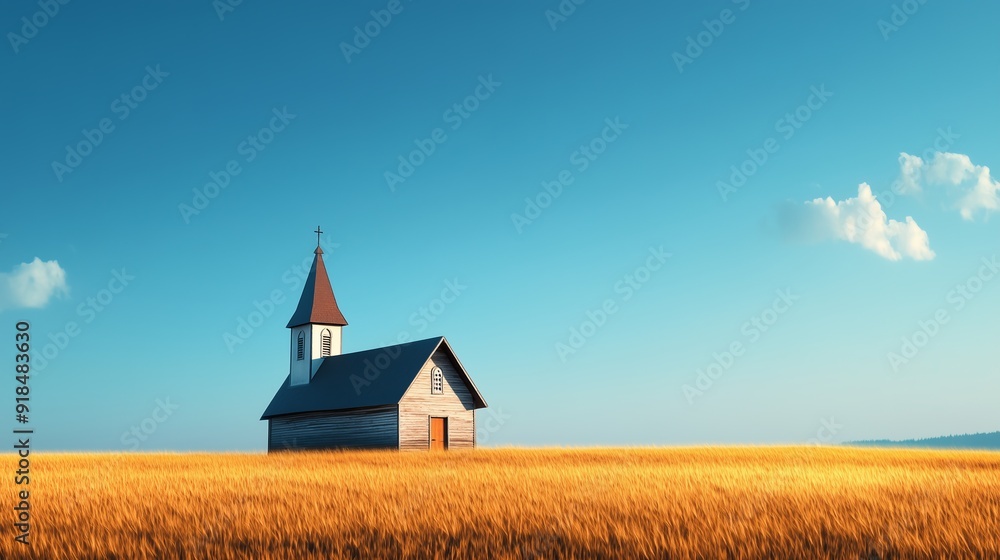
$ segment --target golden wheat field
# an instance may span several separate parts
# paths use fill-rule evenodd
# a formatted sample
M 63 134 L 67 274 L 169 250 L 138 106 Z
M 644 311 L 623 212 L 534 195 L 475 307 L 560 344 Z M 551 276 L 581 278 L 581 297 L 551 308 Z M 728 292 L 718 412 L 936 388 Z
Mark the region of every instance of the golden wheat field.
M 801 447 L 707 447 L 701 448 L 577 449 L 504 449 L 438 453 L 338 452 L 255 454 L 38 454 L 33 460 L 31 547 L 15 543 L 11 517 L 15 486 L 8 482 L 0 493 L 8 519 L 0 525 L 0 558 L 234 559 L 239 558 L 824 558 L 1000 558 L 1000 453 Z

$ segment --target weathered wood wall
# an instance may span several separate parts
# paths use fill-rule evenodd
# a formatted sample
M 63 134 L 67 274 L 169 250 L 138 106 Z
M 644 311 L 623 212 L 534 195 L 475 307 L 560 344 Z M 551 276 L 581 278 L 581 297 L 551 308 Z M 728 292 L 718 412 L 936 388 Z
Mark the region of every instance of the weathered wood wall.
M 399 403 L 399 448 L 405 450 L 426 450 L 429 446 L 429 428 L 431 416 L 448 418 L 447 428 L 448 445 L 450 449 L 470 448 L 475 446 L 474 400 L 470 392 L 448 355 L 439 349 L 424 365 L 411 386 Z M 444 389 L 442 394 L 432 394 L 431 379 L 431 371 L 435 366 L 441 367 L 444 377 Z
M 353 448 L 395 448 L 398 444 L 397 406 L 392 405 L 349 411 L 305 413 L 275 417 L 269 420 L 268 451 L 278 451 L 288 449 L 324 449 L 348 447 Z

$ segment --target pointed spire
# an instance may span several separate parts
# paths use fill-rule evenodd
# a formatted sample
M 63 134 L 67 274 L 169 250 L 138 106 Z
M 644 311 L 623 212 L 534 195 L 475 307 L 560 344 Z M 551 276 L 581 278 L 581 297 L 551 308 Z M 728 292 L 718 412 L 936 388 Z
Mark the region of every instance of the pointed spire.
M 290 328 L 310 323 L 343 326 L 348 324 L 337 304 L 327 273 L 323 259 L 323 251 L 319 244 L 322 231 L 317 226 L 317 246 L 314 252 L 315 256 L 312 266 L 308 274 L 299 303 L 292 317 L 286 327 Z

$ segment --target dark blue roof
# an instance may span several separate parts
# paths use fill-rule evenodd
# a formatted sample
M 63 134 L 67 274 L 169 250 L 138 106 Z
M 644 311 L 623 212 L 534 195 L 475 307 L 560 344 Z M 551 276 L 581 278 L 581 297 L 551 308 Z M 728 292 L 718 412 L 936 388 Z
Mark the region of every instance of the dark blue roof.
M 276 416 L 300 413 L 360 408 L 396 404 L 400 401 L 422 367 L 439 347 L 445 349 L 455 363 L 456 368 L 465 379 L 473 396 L 476 408 L 482 408 L 487 405 L 443 336 L 423 340 L 329 357 L 325 359 L 309 383 L 295 386 L 290 386 L 290 376 L 286 377 L 262 416 L 261 420 Z

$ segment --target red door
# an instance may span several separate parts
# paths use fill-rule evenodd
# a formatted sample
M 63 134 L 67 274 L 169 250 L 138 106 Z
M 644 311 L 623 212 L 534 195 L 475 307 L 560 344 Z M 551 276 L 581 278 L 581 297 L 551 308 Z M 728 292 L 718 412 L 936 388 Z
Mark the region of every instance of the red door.
M 432 417 L 430 427 L 430 450 L 443 450 L 447 449 L 447 418 Z

